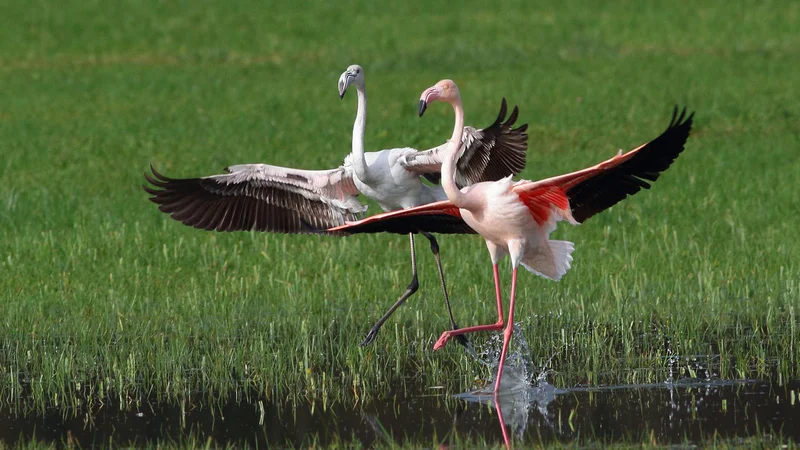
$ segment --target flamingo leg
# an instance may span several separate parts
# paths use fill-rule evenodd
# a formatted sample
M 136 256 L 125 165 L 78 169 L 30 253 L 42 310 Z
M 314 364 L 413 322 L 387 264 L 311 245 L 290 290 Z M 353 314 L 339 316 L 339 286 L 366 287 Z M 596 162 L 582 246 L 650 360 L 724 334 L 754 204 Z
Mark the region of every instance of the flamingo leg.
M 497 392 L 495 392 L 494 397 L 494 405 L 498 414 L 498 417 L 506 449 L 511 449 L 510 440 L 509 434 L 504 420 L 503 414 Z
M 517 267 L 514 267 L 512 275 L 512 283 L 508 319 L 508 323 L 504 332 L 504 340 L 498 367 L 498 372 L 496 378 L 494 391 L 496 395 L 500 390 L 501 379 L 504 367 L 504 363 L 513 332 L 514 323 L 513 319 L 515 296 L 517 272 Z
M 431 249 L 436 261 L 442 290 L 444 294 L 447 309 L 451 325 L 451 330 L 457 330 L 459 328 L 454 319 L 444 277 L 442 265 L 441 263 L 438 243 L 435 237 L 431 234 L 427 232 L 421 231 L 419 232 L 429 240 Z M 459 343 L 466 348 L 471 348 L 471 344 L 465 335 L 461 334 L 456 336 Z
M 495 324 L 474 326 L 455 330 L 445 331 L 436 343 L 433 348 L 435 350 L 442 348 L 448 342 L 451 337 L 479 331 L 496 331 L 502 329 L 504 325 L 500 287 L 499 272 L 497 264 L 493 264 L 493 274 L 494 278 L 497 304 L 498 320 Z
M 401 296 L 377 322 L 373 326 L 360 344 L 362 347 L 371 344 L 376 338 L 378 333 L 383 325 L 395 311 L 398 308 L 412 295 L 417 291 L 419 287 L 416 260 L 414 234 L 409 232 L 411 255 L 412 279 L 406 290 Z

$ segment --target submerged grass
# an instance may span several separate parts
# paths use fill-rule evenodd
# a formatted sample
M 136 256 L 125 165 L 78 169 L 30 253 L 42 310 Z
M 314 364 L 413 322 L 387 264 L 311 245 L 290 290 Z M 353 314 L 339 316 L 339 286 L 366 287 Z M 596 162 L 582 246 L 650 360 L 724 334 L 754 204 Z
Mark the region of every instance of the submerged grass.
M 697 111 L 696 124 L 684 155 L 652 188 L 573 229 L 563 225 L 554 237 L 577 242 L 573 270 L 559 283 L 521 275 L 517 313 L 535 363 L 551 360 L 555 385 L 659 382 L 673 375 L 692 376 L 691 355 L 714 355 L 714 377 L 797 377 L 800 232 L 791 219 L 799 214 L 795 188 L 800 182 L 800 96 L 793 61 L 800 46 L 799 8 L 793 1 L 731 6 L 618 3 L 590 9 L 579 3 L 435 6 L 330 4 L 265 6 L 257 2 L 191 4 L 124 2 L 109 11 L 86 2 L 8 6 L 8 22 L 0 31 L 0 303 L 0 401 L 19 411 L 57 406 L 68 409 L 114 397 L 122 407 L 146 400 L 178 401 L 191 395 L 229 397 L 231 393 L 352 404 L 387 393 L 410 378 L 454 392 L 467 390 L 493 374 L 454 346 L 434 355 L 430 347 L 447 322 L 431 256 L 420 246 L 421 290 L 390 320 L 372 347 L 357 347 L 365 332 L 404 289 L 410 275 L 405 237 L 367 236 L 342 239 L 248 233 L 216 234 L 187 228 L 158 212 L 138 186 L 149 163 L 170 176 L 211 174 L 232 163 L 260 162 L 306 168 L 334 167 L 347 154 L 355 100 L 335 98 L 337 75 L 353 62 L 365 66 L 370 100 L 367 147 L 438 146 L 449 134 L 452 118 L 444 106 L 417 120 L 413 111 L 418 92 L 443 77 L 455 78 L 462 89 L 470 125 L 491 124 L 502 96 L 521 106 L 521 122 L 529 122 L 530 148 L 525 178 L 538 178 L 582 168 L 656 136 L 666 125 L 674 102 Z M 457 322 L 464 326 L 492 321 L 492 283 L 488 257 L 480 238 L 445 236 L 440 241 Z

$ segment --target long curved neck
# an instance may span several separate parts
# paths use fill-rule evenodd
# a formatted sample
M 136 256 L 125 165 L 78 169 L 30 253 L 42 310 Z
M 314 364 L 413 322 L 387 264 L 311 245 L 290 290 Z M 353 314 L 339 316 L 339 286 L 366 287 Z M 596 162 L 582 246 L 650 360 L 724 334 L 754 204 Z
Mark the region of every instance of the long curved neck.
M 355 174 L 360 179 L 366 179 L 368 170 L 365 158 L 364 143 L 364 136 L 365 132 L 367 100 L 365 86 L 357 86 L 357 94 L 358 100 L 357 113 L 353 128 L 352 141 L 352 162 Z
M 464 114 L 461 99 L 457 98 L 452 104 L 455 115 L 455 124 L 452 136 L 448 142 L 441 168 L 442 179 L 441 180 L 442 186 L 449 200 L 457 206 L 461 207 L 465 202 L 465 195 L 458 188 L 454 180 L 455 174 L 456 159 L 461 143 L 464 125 Z

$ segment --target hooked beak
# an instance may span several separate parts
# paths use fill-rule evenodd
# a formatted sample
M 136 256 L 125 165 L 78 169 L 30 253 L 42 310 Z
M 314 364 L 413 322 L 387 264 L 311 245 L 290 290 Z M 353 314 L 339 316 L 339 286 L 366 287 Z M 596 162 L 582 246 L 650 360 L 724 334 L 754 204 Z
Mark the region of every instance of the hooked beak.
M 418 112 L 420 117 L 423 115 L 429 103 L 439 98 L 439 93 L 436 86 L 424 90 L 421 95 L 419 104 L 419 108 Z
M 355 76 L 347 72 L 346 72 L 341 75 L 338 85 L 338 90 L 340 99 L 343 98 L 349 86 L 351 85 L 355 78 Z
M 425 99 L 421 99 L 419 103 L 419 108 L 418 113 L 419 111 L 419 117 L 422 117 L 427 107 L 427 103 Z

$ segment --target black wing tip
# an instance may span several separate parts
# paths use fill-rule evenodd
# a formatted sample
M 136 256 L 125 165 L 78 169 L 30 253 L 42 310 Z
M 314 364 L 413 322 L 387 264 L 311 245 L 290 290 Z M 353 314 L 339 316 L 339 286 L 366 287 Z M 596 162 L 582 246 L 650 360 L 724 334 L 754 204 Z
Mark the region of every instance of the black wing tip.
M 693 111 L 687 114 L 687 107 L 680 108 L 679 105 L 675 105 L 669 125 L 658 137 L 646 144 L 643 152 L 633 159 L 644 158 L 647 160 L 652 158 L 654 152 L 658 152 L 665 156 L 670 155 L 667 159 L 661 158 L 661 167 L 656 170 L 653 168 L 648 170 L 641 167 L 636 171 L 643 174 L 659 176 L 656 175 L 666 170 L 684 150 L 692 129 L 695 112 Z M 633 163 L 632 159 L 628 164 Z M 651 156 L 645 156 L 647 154 Z
M 151 185 L 153 185 L 159 187 L 164 187 L 159 185 L 159 183 L 161 183 L 152 178 L 149 174 L 145 172 L 144 175 L 145 180 Z M 143 187 L 145 186 L 147 185 L 143 185 Z
M 170 183 L 181 180 L 173 179 L 162 174 L 156 170 L 152 164 L 149 165 L 150 173 L 144 172 L 144 177 L 148 183 L 158 188 L 167 188 Z
M 163 182 L 167 182 L 172 181 L 172 179 L 168 177 L 165 176 L 157 171 L 151 163 L 150 165 L 150 170 L 153 176 L 157 179 Z
M 515 132 L 523 132 L 528 128 L 526 123 L 515 129 L 511 129 L 518 119 L 519 113 L 519 109 L 518 105 L 514 105 L 511 114 L 506 118 L 508 111 L 508 103 L 505 97 L 502 97 L 500 110 L 496 119 L 487 129 L 500 128 L 502 129 L 507 128 Z
M 155 201 L 156 197 L 164 191 L 162 190 L 154 189 L 150 186 L 144 184 L 140 186 L 142 187 L 142 188 L 147 194 L 154 196 L 150 199 Z
M 687 114 L 687 108 L 684 106 L 679 112 L 679 106 L 675 105 L 673 112 L 672 119 L 669 125 L 662 135 L 671 134 L 676 139 L 680 139 L 682 142 L 675 156 L 683 151 L 692 129 L 695 112 L 693 111 Z
M 496 119 L 491 125 L 486 128 L 490 129 L 498 127 L 502 125 L 507 113 L 507 102 L 505 97 L 502 97 L 500 110 Z
M 528 124 L 526 123 L 520 125 L 516 128 L 513 128 L 518 118 L 519 114 L 519 109 L 517 105 L 515 105 L 510 116 L 502 125 L 504 132 L 511 135 L 515 135 L 515 138 L 524 140 L 526 143 L 528 137 L 526 132 L 528 128 Z
M 585 184 L 583 188 L 569 194 L 573 216 L 577 222 L 582 223 L 597 214 L 644 189 L 649 189 L 662 173 L 667 170 L 684 150 L 689 137 L 695 112 L 687 113 L 687 108 L 675 105 L 668 128 L 656 138 L 644 145 L 643 150 L 616 168 L 617 174 L 611 178 L 607 177 L 600 177 Z
M 690 112 L 687 118 L 687 107 L 680 108 L 680 106 L 676 104 L 674 107 L 672 117 L 668 129 L 673 128 L 685 126 L 691 127 L 692 126 L 695 114 L 695 111 Z
M 162 192 L 161 190 L 155 190 L 151 187 L 161 188 L 165 188 L 167 186 L 168 180 L 160 174 L 150 165 L 151 173 L 150 174 L 146 172 L 143 173 L 145 179 L 150 185 L 142 185 L 145 191 L 153 195 Z
M 519 111 L 519 109 L 517 105 L 515 105 L 509 118 L 504 122 L 503 126 L 506 127 L 511 128 L 516 121 L 518 117 Z

